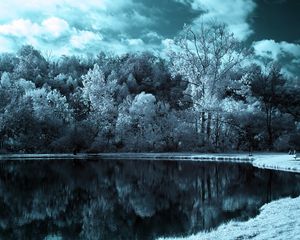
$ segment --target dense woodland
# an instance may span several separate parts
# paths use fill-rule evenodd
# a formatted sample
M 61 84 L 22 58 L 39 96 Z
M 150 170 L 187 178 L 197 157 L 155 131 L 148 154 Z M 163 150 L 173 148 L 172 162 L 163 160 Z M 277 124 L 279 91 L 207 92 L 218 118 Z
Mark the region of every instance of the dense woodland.
M 151 53 L 130 53 L 120 56 L 102 53 L 90 57 L 68 56 L 57 57 L 47 56 L 31 46 L 24 46 L 15 54 L 0 54 L 0 152 L 69 152 L 76 151 L 91 152 L 114 151 L 229 151 L 270 150 L 283 151 L 300 148 L 300 87 L 296 77 L 286 77 L 282 72 L 279 64 L 262 59 L 257 60 L 251 50 L 246 48 L 246 44 L 234 38 L 225 25 L 218 23 L 209 23 L 193 29 L 188 26 L 170 43 L 168 54 L 162 57 Z

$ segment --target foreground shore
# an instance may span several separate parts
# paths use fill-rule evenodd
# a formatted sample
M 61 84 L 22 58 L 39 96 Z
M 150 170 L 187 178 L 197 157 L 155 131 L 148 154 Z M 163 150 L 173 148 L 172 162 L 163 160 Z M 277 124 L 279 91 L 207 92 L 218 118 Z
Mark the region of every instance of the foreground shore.
M 225 240 L 249 239 L 256 240 L 264 240 L 271 239 L 276 240 L 291 239 L 299 239 L 300 233 L 300 222 L 299 218 L 300 214 L 300 197 L 292 199 L 290 198 L 286 198 L 271 202 L 261 207 L 259 215 L 245 222 L 238 222 L 232 221 L 222 225 L 210 232 L 201 232 L 191 236 L 178 238 L 161 238 L 158 240 L 216 240 L 220 239 Z

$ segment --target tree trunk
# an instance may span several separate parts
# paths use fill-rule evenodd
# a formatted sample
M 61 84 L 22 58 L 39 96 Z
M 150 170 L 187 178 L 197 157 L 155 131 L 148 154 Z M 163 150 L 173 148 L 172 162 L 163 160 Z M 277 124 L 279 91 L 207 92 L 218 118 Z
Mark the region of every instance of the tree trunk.
M 200 122 L 199 126 L 200 130 L 200 134 L 202 143 L 201 144 L 205 145 L 206 140 L 205 131 L 206 129 L 205 128 L 206 118 L 205 113 L 203 110 L 200 114 Z
M 211 112 L 208 112 L 207 125 L 206 133 L 207 135 L 207 140 L 208 144 L 210 142 L 211 132 L 211 122 L 212 116 Z
M 273 137 L 272 120 L 272 107 L 268 106 L 266 108 L 266 121 L 267 127 L 268 141 L 268 145 L 270 151 L 273 147 Z
M 205 116 L 205 112 L 201 112 L 201 132 L 204 136 L 205 130 L 205 124 L 206 120 Z
M 215 132 L 215 147 L 218 147 L 219 145 L 220 128 L 220 117 L 218 112 L 216 117 Z

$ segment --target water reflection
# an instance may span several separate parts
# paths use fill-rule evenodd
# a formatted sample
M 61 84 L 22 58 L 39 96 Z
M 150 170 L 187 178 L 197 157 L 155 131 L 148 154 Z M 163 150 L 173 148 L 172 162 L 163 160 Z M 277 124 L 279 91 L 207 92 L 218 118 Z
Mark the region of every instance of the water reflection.
M 188 162 L 154 161 L 79 160 L 53 160 L 49 161 L 0 161 L 0 239 L 51 239 L 51 236 L 60 236 L 60 239 L 83 239 L 87 240 L 112 239 L 154 239 L 161 236 L 185 235 L 214 227 L 223 222 L 233 218 L 244 220 L 255 215 L 261 205 L 271 200 L 284 196 L 295 196 L 300 194 L 300 176 L 296 174 L 257 169 L 245 164 L 206 163 Z

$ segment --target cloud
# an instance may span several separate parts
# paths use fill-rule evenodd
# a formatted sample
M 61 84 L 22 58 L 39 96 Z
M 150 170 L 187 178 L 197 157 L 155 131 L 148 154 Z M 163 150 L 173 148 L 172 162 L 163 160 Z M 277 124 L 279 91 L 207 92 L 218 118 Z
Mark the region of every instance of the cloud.
M 73 47 L 77 49 L 84 49 L 86 46 L 87 45 L 91 43 L 94 44 L 100 44 L 100 43 L 103 39 L 102 35 L 101 34 L 97 34 L 93 32 L 87 31 L 80 31 L 72 36 L 71 37 L 70 42 Z
M 295 78 L 300 79 L 300 44 L 290 43 L 285 41 L 277 42 L 273 40 L 262 40 L 253 43 L 254 52 L 260 62 L 266 60 L 268 61 L 273 60 L 279 62 L 282 66 L 282 71 L 286 76 Z
M 4 37 L 1 37 L 0 35 L 0 52 L 5 52 L 14 50 L 13 49 L 12 42 L 8 39 Z
M 142 39 L 129 39 L 125 40 L 130 44 L 128 45 L 134 46 L 141 45 L 145 44 L 144 43 Z
M 210 21 L 213 19 L 224 22 L 224 23 L 228 24 L 230 31 L 233 32 L 238 39 L 243 40 L 247 39 L 253 32 L 251 26 L 248 22 L 249 15 L 253 12 L 256 6 L 255 2 L 252 0 L 233 0 L 229 1 L 219 0 L 175 0 L 182 3 L 190 5 L 192 9 L 199 11 L 203 11 L 203 14 L 193 22 L 196 24 L 202 21 Z
M 147 29 L 153 22 L 150 17 L 144 16 L 141 5 L 131 0 L 124 1 L 122 0 L 88 0 L 84 1 L 80 0 L 49 0 L 45 1 L 35 0 L 11 0 L 9 1 L 0 1 L 0 37 L 2 45 L 0 51 L 15 51 L 25 44 L 30 44 L 39 49 L 44 50 L 50 50 L 55 53 L 72 54 L 97 53 L 98 50 L 106 50 L 107 46 L 110 42 L 114 45 L 124 45 L 124 47 L 119 46 L 115 49 L 125 49 L 130 45 L 130 49 L 134 49 L 135 45 L 139 50 L 142 42 L 133 44 L 134 40 L 128 41 L 124 41 L 124 32 L 129 39 L 137 39 L 137 37 L 130 36 L 129 32 L 135 29 Z
M 119 54 L 128 51 L 140 51 L 144 50 L 159 51 L 164 48 L 162 40 L 172 38 L 182 27 L 184 22 L 196 22 L 202 19 L 206 21 L 212 18 L 220 19 L 229 24 L 230 29 L 241 39 L 246 39 L 253 31 L 246 20 L 255 7 L 254 0 L 232 0 L 229 5 L 227 0 L 175 0 L 171 1 L 147 0 L 76 0 L 49 0 L 45 1 L 35 0 L 10 0 L 8 1 L 0 1 L 0 32 L 1 46 L 0 51 L 15 51 L 25 44 L 32 44 L 35 48 L 59 54 L 74 54 L 97 53 L 102 50 L 109 51 Z M 200 12 L 204 13 L 198 18 Z
M 280 42 L 276 42 L 273 40 L 263 40 L 255 42 L 254 41 L 253 45 L 255 52 L 256 55 L 259 56 L 275 60 L 280 60 L 278 59 L 285 55 L 289 55 L 296 58 L 300 58 L 300 44 L 289 43 L 284 41 Z
M 0 11 L 2 18 L 7 20 L 15 18 L 18 16 L 30 13 L 32 14 L 37 13 L 40 15 L 48 16 L 51 15 L 58 14 L 58 9 L 61 14 L 67 13 L 66 12 L 71 9 L 76 9 L 81 12 L 87 12 L 91 10 L 104 10 L 108 8 L 118 6 L 118 4 L 114 5 L 111 1 L 107 0 L 88 0 L 84 1 L 76 0 L 49 0 L 45 1 L 35 0 L 25 0 L 27 1 L 19 0 L 11 0 L 7 1 L 1 1 L 0 6 L 1 6 Z M 113 1 L 116 2 L 123 2 L 118 0 Z
M 0 34 L 6 36 L 25 37 L 30 37 L 39 36 L 45 34 L 50 35 L 55 38 L 60 37 L 64 32 L 65 34 L 68 30 L 69 32 L 69 27 L 68 23 L 64 20 L 59 18 L 54 17 L 50 17 L 52 18 L 45 19 L 41 24 L 32 22 L 31 20 L 27 19 L 21 19 L 13 20 L 12 22 L 5 24 L 0 25 Z
M 43 21 L 42 24 L 44 31 L 48 32 L 49 33 L 53 36 L 57 38 L 58 37 L 65 33 L 65 32 L 69 31 L 69 24 L 64 20 L 56 17 L 52 17 Z
M 41 27 L 37 24 L 33 23 L 29 20 L 23 19 L 18 19 L 11 22 L 11 23 L 0 25 L 0 34 L 4 35 L 8 35 L 20 37 L 21 36 L 25 36 L 32 35 L 30 36 L 38 35 L 41 31 Z

